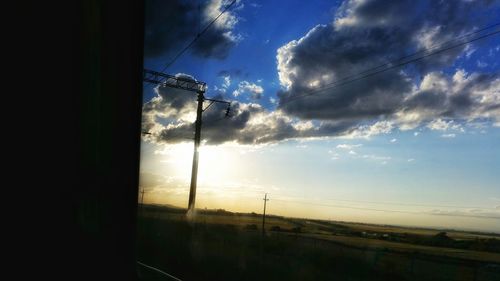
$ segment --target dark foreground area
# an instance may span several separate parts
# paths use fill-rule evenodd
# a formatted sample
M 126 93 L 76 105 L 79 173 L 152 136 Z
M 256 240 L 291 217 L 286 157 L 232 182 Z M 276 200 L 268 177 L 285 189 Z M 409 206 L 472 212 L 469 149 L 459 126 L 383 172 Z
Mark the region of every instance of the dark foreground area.
M 402 252 L 387 248 L 374 249 L 355 245 L 349 245 L 323 239 L 318 239 L 305 234 L 267 231 L 264 237 L 259 229 L 245 227 L 225 221 L 219 224 L 181 219 L 177 216 L 143 216 L 138 219 L 138 236 L 137 253 L 140 261 L 166 272 L 182 280 L 354 280 L 468 280 L 473 281 L 500 280 L 500 264 L 494 261 L 491 262 L 426 254 L 415 251 Z M 169 280 L 162 275 L 140 266 L 138 271 L 142 280 Z

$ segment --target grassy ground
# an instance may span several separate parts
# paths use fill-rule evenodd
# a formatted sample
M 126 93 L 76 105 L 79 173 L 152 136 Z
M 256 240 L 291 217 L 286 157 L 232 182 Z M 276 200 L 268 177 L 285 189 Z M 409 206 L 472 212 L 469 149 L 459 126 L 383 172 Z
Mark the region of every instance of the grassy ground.
M 187 220 L 183 210 L 168 208 L 144 208 L 141 216 L 138 221 L 138 240 L 137 251 L 139 259 L 143 262 L 161 269 L 184 280 L 444 280 L 500 280 L 500 254 L 474 251 L 416 245 L 343 235 L 333 235 L 336 231 L 346 233 L 353 230 L 375 231 L 372 225 L 367 229 L 360 224 L 330 223 L 293 219 L 272 216 L 266 218 L 266 236 L 262 239 L 260 227 L 263 219 L 260 215 L 242 214 L 238 215 L 221 212 L 202 212 L 197 214 L 194 219 Z M 144 280 L 151 280 L 151 273 L 143 272 Z M 279 226 L 282 231 L 269 231 L 273 227 Z M 391 231 L 398 233 L 396 228 L 392 227 Z M 257 229 L 247 227 L 254 224 Z M 293 232 L 299 227 L 301 232 Z

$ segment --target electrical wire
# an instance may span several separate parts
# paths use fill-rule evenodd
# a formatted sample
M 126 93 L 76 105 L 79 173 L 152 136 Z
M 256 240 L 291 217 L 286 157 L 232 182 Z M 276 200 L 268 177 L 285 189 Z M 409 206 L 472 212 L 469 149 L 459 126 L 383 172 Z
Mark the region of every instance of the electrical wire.
M 417 215 L 429 215 L 442 216 L 463 217 L 478 218 L 491 219 L 495 219 L 500 220 L 500 216 L 486 215 L 465 214 L 447 213 L 420 212 L 410 211 L 396 210 L 384 209 L 380 209 L 360 207 L 341 205 L 324 204 L 307 202 L 299 201 L 291 201 L 287 200 L 277 199 L 270 198 L 271 201 L 275 201 L 279 202 L 300 204 L 326 207 L 339 208 L 354 209 L 359 210 L 372 211 L 392 213 L 401 213 Z
M 229 5 L 225 7 L 221 13 L 210 22 L 202 31 L 198 33 L 194 39 L 184 48 L 168 63 L 165 66 L 160 72 L 163 72 L 169 67 L 185 52 L 194 45 L 194 44 L 215 22 L 223 14 L 228 10 L 235 4 L 236 0 L 233 0 Z
M 408 206 L 423 207 L 446 208 L 472 209 L 491 210 L 498 210 L 495 208 L 482 207 L 474 206 L 452 205 L 437 205 L 431 204 L 409 203 L 399 203 L 395 202 L 375 201 L 356 200 L 348 199 L 341 199 L 325 198 L 321 198 L 321 200 L 334 201 L 348 202 L 359 203 L 371 204 L 382 205 Z M 305 199 L 302 197 L 290 196 L 282 194 L 275 194 L 278 195 L 285 196 L 286 198 L 299 199 Z
M 360 77 L 351 79 L 343 82 L 341 81 L 336 81 L 328 84 L 329 86 L 311 90 L 303 94 L 296 96 L 284 101 L 279 104 L 281 106 L 288 103 L 302 98 L 311 96 L 316 93 L 321 92 L 325 90 L 332 89 L 357 81 L 379 74 L 405 65 L 419 61 L 426 58 L 449 50 L 480 40 L 500 33 L 500 31 L 494 31 L 481 36 L 444 48 L 438 50 L 416 58 L 393 65 L 390 62 L 384 65 L 391 65 L 384 69 L 369 73 Z M 347 78 L 359 76 L 361 74 L 355 74 L 357 75 L 347 76 Z M 366 70 L 360 73 L 365 73 L 369 71 Z M 497 24 L 492 27 L 499 25 Z

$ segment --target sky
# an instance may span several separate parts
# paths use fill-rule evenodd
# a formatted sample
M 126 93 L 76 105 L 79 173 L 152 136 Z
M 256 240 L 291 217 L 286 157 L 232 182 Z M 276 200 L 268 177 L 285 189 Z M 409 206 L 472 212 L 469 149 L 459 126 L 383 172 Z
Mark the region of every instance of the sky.
M 196 207 L 262 213 L 264 193 L 268 193 L 267 212 L 275 215 L 370 223 L 483 231 L 500 233 L 500 19 L 500 1 L 461 0 L 453 1 L 406 1 L 358 0 L 334 1 L 276 1 L 238 0 L 207 29 L 190 48 L 173 60 L 196 36 L 232 2 L 220 0 L 196 1 L 166 0 L 147 0 L 146 4 L 144 54 L 144 68 L 207 83 L 206 97 L 231 101 L 230 117 L 224 117 L 226 105 L 214 103 L 203 115 Z M 144 202 L 187 207 L 192 164 L 196 93 L 143 83 L 143 132 L 141 147 L 140 188 L 145 191 Z

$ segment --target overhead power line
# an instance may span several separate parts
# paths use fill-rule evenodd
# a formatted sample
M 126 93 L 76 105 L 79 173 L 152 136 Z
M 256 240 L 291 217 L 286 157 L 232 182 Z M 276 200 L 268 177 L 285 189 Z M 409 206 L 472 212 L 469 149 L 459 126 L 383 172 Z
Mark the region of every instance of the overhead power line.
M 323 200 L 340 201 L 348 202 L 361 203 L 375 204 L 386 205 L 390 205 L 407 206 L 428 207 L 449 208 L 473 209 L 494 210 L 496 210 L 493 208 L 488 208 L 473 206 L 467 206 L 447 205 L 443 205 L 421 204 L 404 203 L 386 202 L 381 202 L 369 201 L 357 200 L 335 199 L 325 199 Z
M 211 21 L 202 31 L 198 33 L 194 39 L 185 47 L 169 62 L 168 62 L 160 72 L 165 72 L 165 70 L 169 67 L 185 52 L 194 45 L 194 44 L 217 20 L 223 14 L 233 6 L 233 5 L 236 1 L 237 0 L 233 0 L 230 4 L 223 9 L 220 14 Z
M 417 212 L 406 211 L 398 210 L 376 209 L 372 208 L 356 207 L 352 206 L 338 205 L 325 204 L 308 202 L 298 201 L 294 201 L 278 199 L 273 199 L 273 201 L 283 202 L 290 203 L 300 204 L 318 206 L 331 207 L 342 208 L 355 209 L 362 210 L 377 211 L 388 212 L 401 213 L 420 214 Z
M 372 204 L 381 205 L 409 206 L 422 207 L 446 208 L 469 209 L 493 210 L 494 211 L 499 209 L 492 207 L 467 206 L 461 205 L 453 205 L 455 204 L 448 205 L 415 203 L 402 203 L 382 201 L 357 200 L 340 198 L 341 199 L 325 198 L 322 197 L 320 200 L 331 201 L 342 201 L 356 203 Z M 293 199 L 304 200 L 318 200 L 320 199 L 311 198 L 307 198 L 296 196 L 290 196 L 285 194 L 277 193 L 272 193 L 273 195 L 278 196 L 277 199 L 278 200 L 289 202 L 297 202 Z M 245 196 L 245 197 L 254 199 L 259 197 L 261 192 L 255 192 L 255 196 Z M 239 188 L 233 192 L 237 193 L 241 191 Z M 226 189 L 225 192 L 229 192 Z M 314 202 L 310 204 L 315 204 Z
M 202 113 L 210 107 L 214 103 L 221 103 L 226 104 L 226 116 L 229 115 L 231 102 L 222 100 L 205 98 L 204 94 L 206 90 L 206 83 L 183 77 L 178 77 L 155 71 L 144 69 L 143 74 L 143 81 L 153 84 L 160 84 L 165 87 L 169 87 L 197 93 L 197 112 L 195 124 L 194 145 L 193 161 L 188 206 L 188 211 L 190 212 L 194 211 L 197 185 L 198 164 L 199 156 L 199 148 L 201 140 Z M 207 107 L 203 108 L 203 103 L 208 100 L 210 103 Z M 162 82 L 163 79 L 167 79 L 163 83 Z M 145 132 L 146 134 L 151 133 Z
M 480 218 L 491 219 L 495 219 L 500 220 L 500 216 L 484 215 L 470 214 L 465 214 L 443 213 L 421 212 L 411 211 L 398 210 L 382 209 L 370 208 L 340 205 L 324 204 L 308 202 L 297 201 L 293 201 L 277 199 L 273 199 L 273 201 L 288 203 L 308 205 L 325 207 L 342 208 L 359 210 L 372 211 L 384 212 L 389 213 L 401 213 L 417 215 L 427 215 L 444 216 L 461 217 Z
M 395 61 L 390 62 L 361 72 L 354 75 L 351 75 L 330 83 L 320 88 L 314 89 L 305 93 L 291 98 L 280 103 L 281 106 L 290 102 L 307 97 L 311 96 L 316 93 L 346 85 L 387 71 L 412 63 L 419 61 L 431 56 L 474 42 L 500 33 L 500 29 L 475 38 L 446 47 L 437 50 L 432 52 L 428 52 L 429 50 L 420 51 L 414 54 L 406 56 Z M 396 63 L 406 58 L 414 56 L 414 55 L 422 52 L 426 53 L 425 55 L 412 59 L 402 62 Z M 383 67 L 386 66 L 386 68 L 373 72 L 363 75 L 363 74 L 379 68 Z M 500 24 L 496 24 L 480 30 L 482 31 L 498 26 Z M 476 31 L 475 33 L 480 32 Z
M 468 33 L 450 40 L 433 45 L 429 47 L 401 57 L 397 59 L 391 61 L 365 70 L 361 72 L 354 75 L 350 75 L 342 78 L 336 81 L 337 82 L 351 78 L 357 76 L 376 70 L 383 67 L 388 67 L 395 63 L 415 56 L 419 54 L 424 54 L 422 53 L 428 52 L 439 47 L 442 47 L 451 43 L 453 43 L 471 36 L 482 32 L 500 25 L 500 23 L 497 23 L 490 25 L 472 32 Z M 324 86 L 330 85 L 336 82 L 332 82 L 325 85 Z
M 340 201 L 344 202 L 363 203 L 370 204 L 385 205 L 408 206 L 424 207 L 447 208 L 471 209 L 492 210 L 497 210 L 494 208 L 482 207 L 474 206 L 452 205 L 441 205 L 414 203 L 399 203 L 395 202 L 377 201 L 358 200 L 346 199 L 321 198 L 321 200 L 332 201 Z M 286 198 L 305 199 L 301 197 L 296 197 L 292 196 L 282 195 L 288 197 Z
M 446 208 L 469 209 L 475 209 L 495 211 L 499 209 L 488 207 L 469 206 L 459 205 L 442 205 L 411 203 L 399 203 L 393 202 L 373 201 L 359 200 L 339 199 L 325 198 L 321 198 L 321 200 L 330 201 L 342 201 L 356 203 L 372 204 L 385 205 L 410 206 L 423 207 Z M 273 193 L 274 195 L 281 196 L 276 198 L 276 200 L 284 202 L 294 203 L 299 202 L 304 202 L 311 205 L 317 205 L 322 203 L 318 203 L 301 201 L 299 200 L 317 200 L 319 199 L 314 199 L 295 196 L 291 196 L 283 194 L 277 193 Z M 259 198 L 261 192 L 255 192 L 255 196 L 244 196 L 242 197 L 254 199 Z M 347 207 L 356 207 L 354 206 L 341 205 Z M 241 191 L 238 188 L 236 192 Z M 294 200 L 298 199 L 299 201 Z M 227 192 L 227 190 L 224 191 Z

